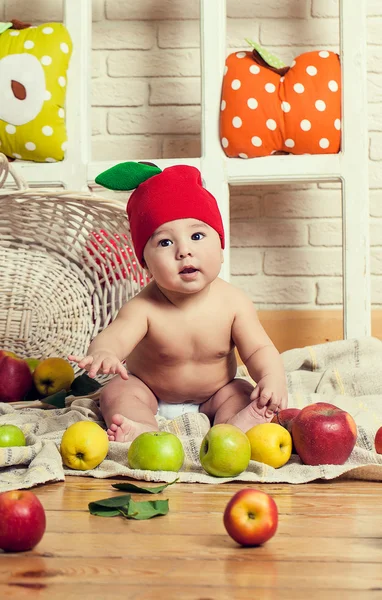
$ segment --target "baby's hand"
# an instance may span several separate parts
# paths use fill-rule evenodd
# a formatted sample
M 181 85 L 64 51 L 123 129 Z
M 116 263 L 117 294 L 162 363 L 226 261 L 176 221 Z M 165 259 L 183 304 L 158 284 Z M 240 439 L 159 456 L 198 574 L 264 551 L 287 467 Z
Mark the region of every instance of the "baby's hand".
M 88 371 L 89 377 L 94 378 L 98 372 L 105 374 L 119 374 L 123 380 L 127 380 L 129 377 L 126 369 L 118 358 L 114 353 L 106 351 L 98 351 L 93 354 L 82 357 L 73 355 L 69 355 L 68 358 L 71 361 L 77 362 L 79 367 Z
M 261 409 L 267 406 L 266 416 L 271 417 L 272 413 L 276 413 L 287 407 L 288 401 L 288 396 L 286 382 L 283 380 L 279 381 L 270 376 L 264 376 L 257 384 L 250 397 L 251 401 L 257 400 L 257 406 Z

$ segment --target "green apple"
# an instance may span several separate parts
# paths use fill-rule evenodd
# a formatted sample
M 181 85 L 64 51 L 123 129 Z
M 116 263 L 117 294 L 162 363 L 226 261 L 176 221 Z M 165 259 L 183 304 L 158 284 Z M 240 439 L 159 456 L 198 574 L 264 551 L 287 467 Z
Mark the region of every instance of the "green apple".
M 163 431 L 152 431 L 145 432 L 136 437 L 131 444 L 128 451 L 128 458 L 129 466 L 133 469 L 137 469 L 159 471 L 179 471 L 184 461 L 184 450 L 180 439 L 175 435 L 171 433 Z
M 41 361 L 38 359 L 31 357 L 32 358 L 28 358 L 24 359 L 25 361 L 28 365 L 32 374 L 34 374 L 33 373 L 35 369 Z
M 24 434 L 20 428 L 14 425 L 9 424 L 5 424 L 0 427 L 0 447 L 22 446 L 26 446 L 26 440 Z
M 200 450 L 200 461 L 205 471 L 211 475 L 218 477 L 231 477 L 236 476 L 247 469 L 251 455 L 251 447 L 248 439 L 244 432 L 234 425 L 228 424 L 217 424 L 211 428 L 203 439 Z

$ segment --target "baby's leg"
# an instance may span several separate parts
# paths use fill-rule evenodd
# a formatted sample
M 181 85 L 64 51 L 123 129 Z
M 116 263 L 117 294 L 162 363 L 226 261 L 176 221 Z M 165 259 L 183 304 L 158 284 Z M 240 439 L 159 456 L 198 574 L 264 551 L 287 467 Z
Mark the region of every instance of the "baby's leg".
M 106 384 L 100 395 L 100 408 L 104 419 L 108 428 L 107 433 L 110 441 L 116 441 L 120 442 L 131 441 L 140 434 L 144 432 L 158 430 L 158 426 L 155 417 L 157 410 L 157 401 L 155 396 L 151 390 L 137 377 L 130 375 L 128 380 L 123 380 L 118 374 L 110 382 Z
M 214 425 L 221 423 L 229 423 L 235 425 L 245 432 L 255 425 L 262 423 L 271 421 L 274 413 L 269 411 L 268 407 L 258 408 L 257 404 L 257 400 L 251 402 L 250 396 L 254 388 L 247 380 L 237 378 L 226 385 L 207 401 L 200 405 L 200 411 L 206 414 Z

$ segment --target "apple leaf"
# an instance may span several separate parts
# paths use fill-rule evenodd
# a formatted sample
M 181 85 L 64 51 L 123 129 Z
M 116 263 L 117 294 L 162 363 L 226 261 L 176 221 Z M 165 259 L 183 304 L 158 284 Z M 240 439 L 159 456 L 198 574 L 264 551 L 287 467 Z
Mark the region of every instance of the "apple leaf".
M 169 509 L 168 500 L 162 500 L 135 502 L 131 499 L 131 495 L 127 494 L 110 498 L 102 499 L 88 504 L 89 512 L 94 515 L 105 517 L 112 517 L 121 515 L 128 519 L 144 520 L 167 514 Z
M 154 487 L 143 487 L 130 483 L 124 483 L 112 484 L 112 487 L 122 491 L 127 491 L 139 493 L 145 493 L 156 494 L 161 492 L 169 486 L 177 482 L 180 479 L 178 478 L 172 482 L 158 486 Z
M 166 515 L 169 511 L 168 500 L 158 500 L 137 502 L 130 500 L 126 514 L 124 509 L 121 509 L 121 511 L 127 518 L 139 520 L 143 520 L 152 518 L 158 516 Z
M 71 386 L 70 394 L 77 396 L 84 396 L 92 393 L 98 390 L 102 386 L 99 382 L 89 377 L 87 373 L 83 373 L 83 374 L 75 378 Z
M 41 402 L 49 404 L 54 406 L 57 408 L 65 408 L 65 399 L 68 394 L 67 390 L 62 390 L 58 392 L 47 397 L 41 398 Z
M 117 516 L 121 514 L 120 509 L 124 508 L 128 508 L 131 497 L 131 494 L 122 495 L 110 498 L 103 499 L 96 501 L 88 503 L 89 512 L 94 515 L 108 517 Z

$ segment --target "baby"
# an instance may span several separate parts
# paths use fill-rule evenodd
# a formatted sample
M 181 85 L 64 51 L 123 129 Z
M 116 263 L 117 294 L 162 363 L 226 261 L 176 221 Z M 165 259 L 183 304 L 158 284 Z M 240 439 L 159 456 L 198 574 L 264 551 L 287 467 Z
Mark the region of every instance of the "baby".
M 139 261 L 152 277 L 151 282 L 137 295 L 123 306 L 115 320 L 92 341 L 85 357 L 70 355 L 69 359 L 75 361 L 93 377 L 98 373 L 116 374 L 103 388 L 100 398 L 100 407 L 108 429 L 109 441 L 130 442 L 142 432 L 158 430 L 156 415 L 160 414 L 170 419 L 185 412 L 201 412 L 207 415 L 211 424 L 231 423 L 245 432 L 255 425 L 272 419 L 275 412 L 287 406 L 286 378 L 280 355 L 261 325 L 251 301 L 243 292 L 218 277 L 223 260 L 224 234 L 221 216 L 215 199 L 202 185 L 200 172 L 191 166 L 173 166 L 161 171 L 157 168 L 152 176 L 138 186 L 130 198 L 127 208 L 135 253 Z M 257 386 L 253 387 L 248 381 L 235 377 L 237 369 L 235 346 Z

